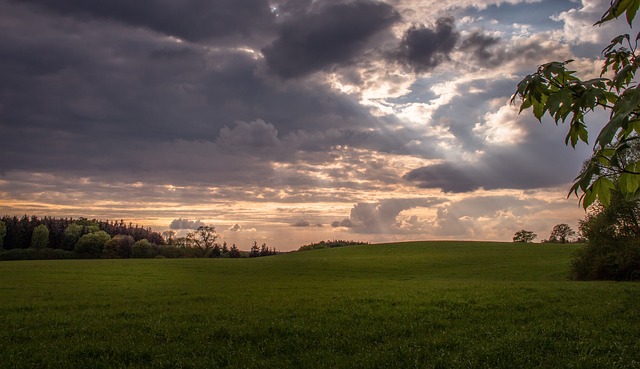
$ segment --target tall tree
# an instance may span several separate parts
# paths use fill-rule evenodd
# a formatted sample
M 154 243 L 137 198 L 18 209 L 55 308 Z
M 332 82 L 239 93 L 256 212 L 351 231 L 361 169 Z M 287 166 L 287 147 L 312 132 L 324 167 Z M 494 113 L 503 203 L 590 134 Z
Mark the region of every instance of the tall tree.
M 83 234 L 83 226 L 76 223 L 72 223 L 66 227 L 63 233 L 62 242 L 62 249 L 70 251 L 74 249 L 75 245 Z
M 256 241 L 255 240 L 250 250 L 249 257 L 256 257 L 260 256 L 260 249 Z
M 516 232 L 513 238 L 513 242 L 529 243 L 533 241 L 537 236 L 534 232 L 525 230 L 521 230 Z
M 83 235 L 78 241 L 74 247 L 74 251 L 78 257 L 85 258 L 99 258 L 102 254 L 105 243 L 109 241 L 111 238 L 106 232 L 102 231 L 98 231 Z
M 568 225 L 563 223 L 564 224 L 559 224 L 554 227 L 549 237 L 549 242 L 565 243 L 569 242 L 571 238 L 576 234 L 574 230 Z
M 47 247 L 49 242 L 49 230 L 44 224 L 40 224 L 33 230 L 31 242 L 32 247 L 38 250 L 43 249 Z
M 5 223 L 1 220 L 0 221 L 0 249 L 2 249 L 4 245 L 4 239 L 6 235 L 7 231 L 7 228 Z
M 173 241 L 176 235 L 176 232 L 172 230 L 166 230 L 162 232 L 162 235 L 165 240 L 166 244 L 172 245 L 173 243 Z
M 239 250 L 235 244 L 232 244 L 232 246 L 229 251 L 229 257 L 232 258 L 239 258 L 242 256 Z
M 213 247 L 216 241 L 219 237 L 215 230 L 215 227 L 211 226 L 200 226 L 195 232 L 195 237 L 194 239 L 197 246 L 201 248 L 208 249 Z
M 636 160 L 620 166 L 620 162 L 632 144 L 640 139 L 640 87 L 636 82 L 635 77 L 639 64 L 637 45 L 640 33 L 635 37 L 625 34 L 615 37 L 602 53 L 604 58 L 600 77 L 584 81 L 576 76 L 576 71 L 569 70 L 568 66 L 573 60 L 561 62 L 555 61 L 540 66 L 536 72 L 524 78 L 518 85 L 511 102 L 521 98 L 520 111 L 531 109 L 538 120 L 547 114 L 558 124 L 569 120 L 569 130 L 564 142 L 575 147 L 580 140 L 588 144 L 588 133 L 584 118 L 596 109 L 603 109 L 609 112 L 609 119 L 599 133 L 593 146 L 594 154 L 576 178 L 569 192 L 578 195 L 585 209 L 597 200 L 606 207 L 610 204 L 612 190 L 616 190 L 628 201 L 640 198 L 640 162 Z M 624 15 L 631 28 L 640 4 L 640 0 L 611 0 L 609 8 L 595 25 L 600 25 Z M 618 181 L 613 181 L 609 175 L 617 167 L 621 167 Z

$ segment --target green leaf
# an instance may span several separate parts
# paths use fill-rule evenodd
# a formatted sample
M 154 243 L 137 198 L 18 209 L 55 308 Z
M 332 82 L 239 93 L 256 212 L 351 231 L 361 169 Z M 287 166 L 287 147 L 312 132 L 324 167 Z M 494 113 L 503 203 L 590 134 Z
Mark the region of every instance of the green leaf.
M 592 184 L 591 189 L 595 195 L 604 206 L 607 207 L 609 206 L 611 198 L 611 190 L 616 188 L 612 181 L 605 177 L 600 177 Z
M 635 16 L 638 8 L 638 4 L 640 0 L 613 0 L 610 7 L 605 13 L 600 20 L 594 24 L 599 25 L 611 20 L 617 18 L 624 13 L 626 13 L 626 17 L 630 26 Z
M 633 20 L 635 17 L 638 9 L 640 5 L 640 1 L 631 1 L 631 4 L 628 6 L 626 14 L 627 21 L 630 27 L 632 25 Z
M 594 203 L 596 199 L 596 195 L 594 191 L 593 191 L 589 189 L 587 190 L 586 190 L 582 199 L 583 208 L 586 210 L 590 205 Z
M 640 175 L 636 174 L 627 173 L 625 172 L 620 175 L 619 179 L 619 183 L 620 189 L 623 194 L 634 194 L 640 187 Z

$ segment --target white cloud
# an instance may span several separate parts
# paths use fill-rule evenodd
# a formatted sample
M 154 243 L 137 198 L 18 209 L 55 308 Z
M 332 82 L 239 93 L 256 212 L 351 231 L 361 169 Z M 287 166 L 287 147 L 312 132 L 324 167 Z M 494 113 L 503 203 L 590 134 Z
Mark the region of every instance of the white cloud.
M 561 37 L 570 42 L 576 44 L 581 44 L 587 42 L 598 44 L 601 50 L 603 48 L 600 44 L 607 43 L 616 35 L 630 32 L 629 26 L 623 16 L 619 20 L 611 21 L 599 26 L 593 26 L 601 17 L 610 5 L 608 1 L 596 0 L 582 0 L 580 8 L 574 8 L 553 17 L 553 19 L 564 23 Z
M 505 145 L 514 145 L 526 139 L 526 132 L 521 126 L 522 117 L 519 116 L 517 108 L 509 104 L 501 107 L 497 112 L 489 112 L 484 115 L 483 122 L 476 123 L 472 131 L 482 137 L 488 144 Z

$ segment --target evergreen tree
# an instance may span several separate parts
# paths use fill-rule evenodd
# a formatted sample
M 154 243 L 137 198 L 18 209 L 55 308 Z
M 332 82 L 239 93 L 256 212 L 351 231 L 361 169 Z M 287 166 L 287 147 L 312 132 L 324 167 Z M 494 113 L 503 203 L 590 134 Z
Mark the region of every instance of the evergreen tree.
M 7 228 L 5 223 L 1 220 L 0 221 L 0 249 L 2 249 L 4 245 L 4 239 L 6 235 L 7 231 Z
M 256 241 L 255 240 L 250 250 L 249 257 L 256 257 L 260 256 L 260 249 Z

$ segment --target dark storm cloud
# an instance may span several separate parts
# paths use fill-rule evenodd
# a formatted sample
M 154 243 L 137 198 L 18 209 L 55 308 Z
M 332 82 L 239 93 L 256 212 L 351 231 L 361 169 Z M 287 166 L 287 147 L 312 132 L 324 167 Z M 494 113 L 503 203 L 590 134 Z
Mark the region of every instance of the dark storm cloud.
M 455 161 L 418 168 L 407 173 L 403 179 L 413 182 L 420 188 L 439 188 L 446 192 L 469 192 L 482 188 L 486 190 L 503 189 L 532 189 L 566 185 L 577 175 L 581 158 L 585 157 L 584 152 L 588 150 L 571 151 L 559 142 L 555 146 L 551 140 L 542 141 L 538 138 L 533 138 L 527 142 L 514 147 L 492 148 L 486 148 L 487 152 L 474 162 Z M 549 148 L 545 150 L 539 149 L 545 145 Z M 558 142 L 558 134 L 553 139 Z
M 414 25 L 406 31 L 399 48 L 395 56 L 401 62 L 411 67 L 417 72 L 422 72 L 429 71 L 445 61 L 449 60 L 449 55 L 454 49 L 460 37 L 459 33 L 455 28 L 454 19 L 449 17 L 444 17 L 437 20 L 434 28 L 429 28 L 425 26 Z
M 474 32 L 463 40 L 461 43 L 460 48 L 462 51 L 471 52 L 474 56 L 480 63 L 484 63 L 488 61 L 493 55 L 488 49 L 493 46 L 498 44 L 501 40 L 499 38 L 486 35 L 482 34 L 479 32 Z
M 350 63 L 365 47 L 369 39 L 376 34 L 386 29 L 399 19 L 398 13 L 390 6 L 381 2 L 363 1 L 357 1 L 346 3 L 330 3 L 300 16 L 290 18 L 281 26 L 277 39 L 271 44 L 262 50 L 268 66 L 272 72 L 283 78 L 292 78 L 306 75 L 331 66 Z
M 0 171 L 16 170 L 72 173 L 109 178 L 116 176 L 124 181 L 154 180 L 163 182 L 242 183 L 267 177 L 273 172 L 268 160 L 296 160 L 295 154 L 301 150 L 321 152 L 336 144 L 360 145 L 393 148 L 395 144 L 384 138 L 384 134 L 370 129 L 383 125 L 353 98 L 336 93 L 326 86 L 308 81 L 304 84 L 275 85 L 257 71 L 262 60 L 245 51 L 227 48 L 211 48 L 192 43 L 180 43 L 143 28 L 134 28 L 120 23 L 87 21 L 80 17 L 66 17 L 39 11 L 18 3 L 0 1 L 0 13 L 12 21 L 0 22 L 0 108 L 0 128 L 4 140 L 0 152 L 4 159 Z
M 145 27 L 161 33 L 192 41 L 198 41 L 211 38 L 221 39 L 236 36 L 256 36 L 264 33 L 272 28 L 275 17 L 269 7 L 269 2 L 262 0 L 201 0 L 179 1 L 150 0 L 146 1 L 112 0 L 108 1 L 96 0 L 58 0 L 54 1 L 40 0 L 21 0 L 15 2 L 35 4 L 45 9 L 66 15 L 71 15 L 84 18 L 92 18 L 119 22 L 136 27 Z

